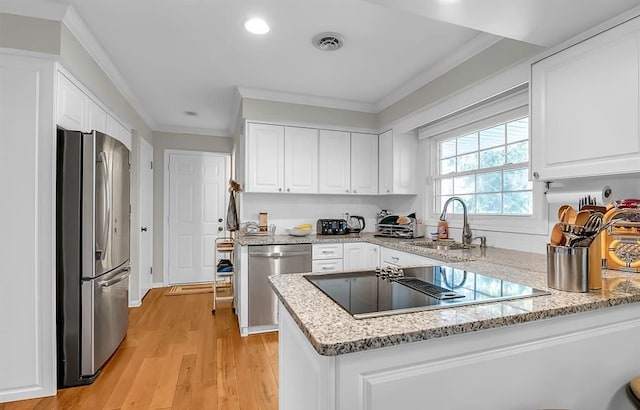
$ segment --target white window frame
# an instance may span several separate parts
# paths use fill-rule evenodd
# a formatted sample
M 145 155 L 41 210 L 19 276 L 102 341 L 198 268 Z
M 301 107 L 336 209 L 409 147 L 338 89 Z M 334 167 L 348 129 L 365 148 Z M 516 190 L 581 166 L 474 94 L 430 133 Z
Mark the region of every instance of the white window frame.
M 437 175 L 438 159 L 438 143 L 444 140 L 481 130 L 524 117 L 529 116 L 528 103 L 528 92 L 525 90 L 462 112 L 424 127 L 419 132 L 421 144 L 425 144 L 425 149 L 428 162 L 426 169 L 427 176 L 424 188 L 425 208 L 425 213 L 428 217 L 426 224 L 436 226 L 442 209 L 435 209 L 435 182 L 433 177 Z M 548 206 L 544 193 L 544 184 L 533 182 L 532 215 L 494 215 L 470 214 L 469 219 L 472 230 L 478 230 L 494 232 L 505 232 L 543 235 L 548 233 Z M 448 213 L 447 219 L 451 227 L 462 228 L 462 215 Z M 528 143 L 532 143 L 530 134 Z

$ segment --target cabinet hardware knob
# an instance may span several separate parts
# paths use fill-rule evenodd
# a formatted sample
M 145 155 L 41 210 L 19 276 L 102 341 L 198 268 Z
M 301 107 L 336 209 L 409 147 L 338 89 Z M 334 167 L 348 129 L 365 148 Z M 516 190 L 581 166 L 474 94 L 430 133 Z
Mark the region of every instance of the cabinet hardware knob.
M 353 193 L 357 193 L 357 190 L 353 190 Z
M 286 191 L 289 192 L 290 192 L 290 188 L 287 188 Z
M 537 172 L 533 172 L 533 175 L 534 179 L 539 179 L 539 173 Z
M 147 232 L 148 228 L 146 227 L 141 227 L 141 231 L 143 232 Z
M 278 191 L 281 192 L 282 192 L 282 188 L 279 188 Z
M 348 189 L 344 192 L 349 193 L 349 190 Z

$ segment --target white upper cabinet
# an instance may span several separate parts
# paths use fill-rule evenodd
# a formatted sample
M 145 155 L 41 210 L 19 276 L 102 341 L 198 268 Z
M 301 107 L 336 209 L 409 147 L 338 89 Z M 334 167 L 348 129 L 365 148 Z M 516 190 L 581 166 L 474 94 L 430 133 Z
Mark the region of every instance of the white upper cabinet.
M 62 73 L 58 72 L 57 77 L 57 88 L 56 121 L 58 125 L 68 130 L 76 130 L 86 132 L 90 132 L 94 130 L 104 133 L 113 137 L 122 142 L 127 148 L 131 149 L 132 145 L 132 138 L 131 131 L 109 114 L 91 97 Z
M 102 131 L 111 136 L 123 143 L 125 146 L 131 150 L 132 144 L 132 135 L 131 130 L 121 124 L 114 118 L 108 114 L 106 116 L 106 131 Z
M 96 130 L 104 133 L 107 132 L 107 113 L 95 102 L 89 98 L 87 98 L 86 103 L 86 122 L 84 126 L 83 125 L 83 130 L 87 131 Z
M 531 172 L 534 180 L 548 181 L 557 179 L 640 172 L 640 130 L 639 126 L 640 108 L 640 18 L 636 18 L 534 63 L 531 70 Z
M 249 123 L 247 137 L 247 192 L 282 192 L 284 185 L 284 127 L 275 125 L 253 123 Z
M 318 129 L 295 127 L 285 127 L 284 158 L 284 186 L 286 192 L 299 193 L 316 193 L 318 188 Z
M 319 173 L 318 190 L 320 193 L 337 194 L 348 194 L 351 190 L 351 174 L 350 161 L 351 155 L 350 151 L 351 141 L 350 132 L 340 131 L 320 130 L 319 137 Z
M 417 194 L 415 176 L 417 172 L 417 137 L 410 133 L 394 135 L 391 129 L 379 135 L 379 188 L 378 193 L 382 195 L 395 194 Z
M 351 151 L 350 156 L 351 162 L 350 166 L 351 170 L 351 193 L 356 194 L 378 194 L 378 140 L 377 135 L 357 133 L 351 133 Z
M 254 192 L 316 193 L 318 181 L 318 129 L 295 127 L 288 127 L 277 125 L 254 123 L 249 123 L 247 127 L 248 131 L 247 140 L 247 192 Z
M 57 124 L 66 129 L 71 130 L 80 130 L 84 131 L 84 119 L 86 115 L 86 95 L 74 84 L 66 77 L 62 74 L 58 74 L 57 83 Z

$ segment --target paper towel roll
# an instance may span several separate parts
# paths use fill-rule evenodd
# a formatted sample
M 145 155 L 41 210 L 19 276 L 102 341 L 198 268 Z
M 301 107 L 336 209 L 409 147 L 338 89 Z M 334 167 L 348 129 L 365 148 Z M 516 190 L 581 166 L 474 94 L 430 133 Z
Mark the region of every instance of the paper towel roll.
M 599 191 L 570 191 L 562 190 L 554 191 L 553 189 L 549 189 L 546 194 L 547 202 L 551 204 L 568 204 L 577 207 L 581 198 L 589 196 L 596 199 L 598 205 L 605 205 L 611 201 L 613 193 L 610 187 L 606 186 Z

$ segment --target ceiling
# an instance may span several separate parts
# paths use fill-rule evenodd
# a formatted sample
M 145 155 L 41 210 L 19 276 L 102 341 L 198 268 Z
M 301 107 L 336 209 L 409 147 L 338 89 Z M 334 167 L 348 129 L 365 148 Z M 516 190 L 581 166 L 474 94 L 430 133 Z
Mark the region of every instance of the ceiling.
M 238 88 L 244 97 L 255 96 L 369 112 L 377 112 L 504 37 L 544 46 L 554 45 L 640 4 L 638 0 L 266 0 L 0 0 L 0 10 L 43 17 L 48 8 L 60 6 L 84 23 L 110 62 L 111 77 L 121 79 L 118 85 L 153 130 L 230 136 L 238 106 Z M 335 52 L 319 51 L 312 46 L 311 39 L 324 30 L 344 35 L 345 47 Z M 259 15 L 268 21 L 272 31 L 262 37 L 248 33 L 243 28 L 244 20 Z M 186 111 L 197 112 L 187 116 Z

